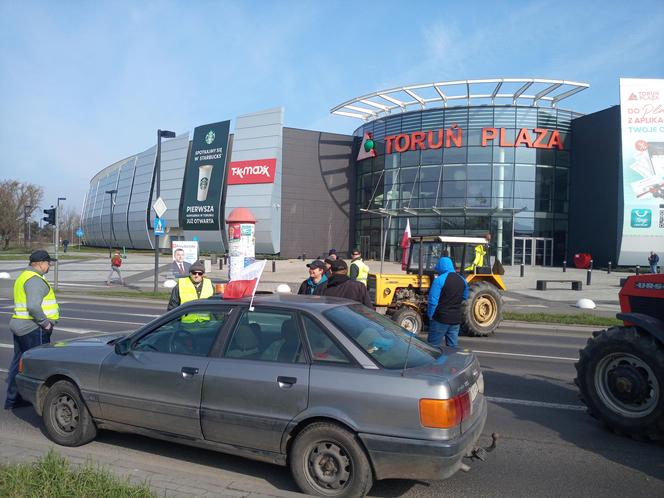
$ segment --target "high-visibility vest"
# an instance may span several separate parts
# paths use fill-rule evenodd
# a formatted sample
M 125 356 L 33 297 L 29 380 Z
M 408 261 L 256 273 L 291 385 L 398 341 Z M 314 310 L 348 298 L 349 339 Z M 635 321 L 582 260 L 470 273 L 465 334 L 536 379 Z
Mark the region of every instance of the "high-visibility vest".
M 59 319 L 59 309 L 54 292 L 48 281 L 39 273 L 35 271 L 26 269 L 19 275 L 14 284 L 14 313 L 11 318 L 27 320 L 36 320 L 30 314 L 27 307 L 27 297 L 24 286 L 28 279 L 36 276 L 44 281 L 48 287 L 49 291 L 43 299 L 41 305 L 44 313 L 48 319 L 54 321 Z
M 178 279 L 178 285 L 181 304 L 198 299 L 204 299 L 210 297 L 215 293 L 210 279 L 203 278 L 200 298 L 197 293 L 195 286 L 189 277 L 186 277 Z M 196 322 L 209 321 L 211 318 L 209 313 L 192 313 L 181 316 L 181 322 L 186 323 L 192 323 Z
M 484 257 L 486 254 L 486 250 L 484 245 L 477 245 L 475 248 L 475 257 L 471 265 L 465 268 L 466 271 L 474 271 L 478 267 L 482 267 L 484 264 Z
M 361 282 L 366 286 L 369 272 L 369 267 L 361 259 L 357 259 L 351 262 L 351 267 L 355 264 L 358 268 L 358 272 L 357 276 L 354 280 Z

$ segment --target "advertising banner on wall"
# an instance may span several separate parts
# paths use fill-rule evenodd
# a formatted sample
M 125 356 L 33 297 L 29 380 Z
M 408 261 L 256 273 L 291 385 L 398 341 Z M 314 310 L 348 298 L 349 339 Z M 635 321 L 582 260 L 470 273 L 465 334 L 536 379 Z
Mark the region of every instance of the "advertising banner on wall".
M 230 124 L 230 120 L 201 126 L 195 128 L 191 147 L 191 151 L 185 173 L 184 189 L 181 216 L 181 226 L 186 230 L 219 230 L 220 207 L 226 161 Z
M 228 170 L 228 177 L 227 181 L 228 185 L 243 184 L 274 183 L 276 171 L 276 158 L 269 158 L 267 159 L 239 161 L 230 162 Z
M 664 249 L 664 79 L 620 79 L 622 158 L 622 170 L 624 205 L 622 239 L 618 264 L 623 265 L 645 265 L 650 251 Z

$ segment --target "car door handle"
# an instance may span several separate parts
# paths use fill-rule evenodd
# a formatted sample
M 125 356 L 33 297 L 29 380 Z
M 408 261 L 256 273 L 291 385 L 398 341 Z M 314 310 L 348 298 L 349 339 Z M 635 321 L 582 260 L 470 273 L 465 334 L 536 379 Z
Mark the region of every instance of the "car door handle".
M 199 369 L 194 367 L 182 367 L 181 372 L 183 378 L 188 378 L 192 376 L 196 375 L 199 373 Z
M 278 384 L 280 388 L 282 388 L 286 389 L 290 388 L 297 382 L 297 378 L 293 377 L 282 376 L 278 376 L 277 379 Z

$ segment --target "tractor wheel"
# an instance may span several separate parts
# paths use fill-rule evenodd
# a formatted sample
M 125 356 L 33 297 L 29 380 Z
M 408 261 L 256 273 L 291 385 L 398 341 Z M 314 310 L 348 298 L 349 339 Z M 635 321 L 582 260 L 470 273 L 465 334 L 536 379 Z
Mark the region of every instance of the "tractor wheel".
M 393 313 L 391 317 L 393 321 L 403 328 L 416 335 L 422 331 L 423 327 L 423 320 L 421 314 L 415 310 L 407 306 L 403 306 Z
M 575 382 L 579 388 L 582 401 L 586 404 L 590 415 L 601 420 L 614 432 L 640 439 L 664 440 L 664 348 L 651 336 L 634 327 L 614 327 L 607 330 L 594 332 L 584 349 L 580 351 L 580 359 L 576 364 L 577 376 Z
M 462 331 L 464 335 L 473 336 L 487 336 L 494 332 L 502 320 L 503 303 L 501 294 L 497 288 L 491 284 L 487 282 L 480 281 L 469 285 L 468 298 L 464 303 L 463 310 L 463 316 Z

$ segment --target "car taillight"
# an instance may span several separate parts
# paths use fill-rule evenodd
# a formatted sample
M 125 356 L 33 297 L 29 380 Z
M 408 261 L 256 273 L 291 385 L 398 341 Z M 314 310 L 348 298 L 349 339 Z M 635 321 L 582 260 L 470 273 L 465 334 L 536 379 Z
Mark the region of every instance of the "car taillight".
M 18 367 L 18 373 L 22 374 L 24 371 L 24 365 L 22 356 L 19 360 Z
M 471 414 L 471 401 L 469 391 L 462 394 L 451 399 L 444 400 L 440 399 L 420 399 L 419 405 L 420 417 L 421 426 L 432 428 L 451 428 L 458 425 Z

